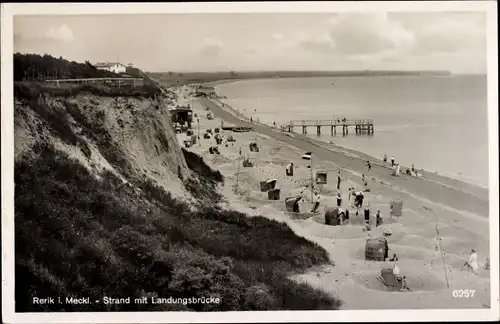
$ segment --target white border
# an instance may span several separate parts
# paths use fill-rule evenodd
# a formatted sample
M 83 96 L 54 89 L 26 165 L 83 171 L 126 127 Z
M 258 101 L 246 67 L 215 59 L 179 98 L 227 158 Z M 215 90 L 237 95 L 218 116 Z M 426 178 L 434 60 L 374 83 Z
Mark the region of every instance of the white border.
M 418 1 L 406 2 L 402 1 L 388 2 L 333 2 L 241 3 L 119 3 L 111 4 L 53 3 L 1 4 L 1 83 L 2 183 L 2 310 L 5 323 L 141 323 L 168 322 L 176 323 L 205 322 L 334 322 L 371 321 L 389 322 L 415 320 L 420 321 L 476 321 L 499 320 L 499 294 L 498 290 L 499 270 L 498 252 L 499 248 L 498 232 L 499 198 L 498 185 L 498 82 L 497 5 L 495 1 L 452 1 L 430 2 Z M 14 313 L 14 214 L 13 169 L 14 165 L 13 128 L 13 69 L 12 64 L 13 42 L 13 15 L 37 15 L 44 14 L 67 15 L 98 14 L 205 13 L 290 13 L 345 12 L 348 11 L 479 11 L 487 13 L 488 105 L 489 135 L 489 161 L 491 284 L 491 309 L 445 310 L 402 310 L 320 311 L 230 312 L 207 313 L 165 312 L 81 313 Z

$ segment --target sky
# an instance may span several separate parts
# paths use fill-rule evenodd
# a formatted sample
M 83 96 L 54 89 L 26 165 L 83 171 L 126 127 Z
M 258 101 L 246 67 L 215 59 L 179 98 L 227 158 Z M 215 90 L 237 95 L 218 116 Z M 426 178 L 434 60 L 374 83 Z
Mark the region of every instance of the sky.
M 172 14 L 138 15 L 14 16 L 14 52 L 48 54 L 80 62 L 89 61 L 93 63 L 118 61 L 125 64 L 130 63 L 144 70 L 154 72 L 181 71 L 232 71 L 295 70 L 448 70 L 454 73 L 486 73 L 486 17 L 484 12 L 402 12 L 342 13 L 247 14 Z

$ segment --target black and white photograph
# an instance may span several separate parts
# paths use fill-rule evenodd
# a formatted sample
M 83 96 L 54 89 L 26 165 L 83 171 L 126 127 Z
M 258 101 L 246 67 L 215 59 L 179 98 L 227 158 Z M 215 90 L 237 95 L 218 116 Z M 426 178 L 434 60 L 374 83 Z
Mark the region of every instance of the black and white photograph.
M 5 323 L 105 323 L 272 322 L 281 321 L 310 322 L 446 320 L 451 321 L 499 320 L 498 277 L 498 80 L 497 5 L 495 1 L 327 2 L 155 3 L 71 3 L 1 4 L 2 190 L 2 309 Z

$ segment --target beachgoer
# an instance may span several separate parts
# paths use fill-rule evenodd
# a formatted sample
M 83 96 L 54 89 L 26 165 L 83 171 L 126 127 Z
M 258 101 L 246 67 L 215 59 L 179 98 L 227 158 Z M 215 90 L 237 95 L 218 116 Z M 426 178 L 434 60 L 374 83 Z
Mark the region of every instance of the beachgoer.
M 370 207 L 369 203 L 365 206 L 364 211 L 364 215 L 365 223 L 370 223 Z
M 286 175 L 289 176 L 293 176 L 293 171 L 294 165 L 292 161 L 291 163 L 287 165 L 286 170 Z
M 314 204 L 312 210 L 311 208 L 311 213 L 316 213 L 319 207 L 320 203 L 320 196 L 318 192 L 315 192 L 315 200 L 316 200 Z
M 338 192 L 337 197 L 337 206 L 340 207 L 341 205 L 342 199 L 341 194 L 342 193 Z
M 402 289 L 405 290 L 409 290 L 408 286 L 407 277 L 405 276 L 403 276 L 401 281 L 402 285 Z
M 413 164 L 412 163 L 411 171 L 415 172 L 415 168 Z
M 297 214 L 300 210 L 300 203 L 302 199 L 302 196 L 300 196 L 296 201 L 293 207 L 293 212 L 297 212 Z
M 384 164 L 387 162 L 387 158 L 388 159 L 386 154 L 384 154 L 383 160 Z
M 393 255 L 393 256 L 389 261 L 393 262 L 397 262 L 398 260 L 398 258 L 396 254 Z
M 344 223 L 345 217 L 345 213 L 343 209 L 339 208 L 337 214 L 337 218 L 339 221 L 340 225 L 343 225 Z
M 468 269 L 473 271 L 473 273 L 478 274 L 477 272 L 478 268 L 478 264 L 477 260 L 478 256 L 475 250 L 473 248 L 472 250 L 468 260 L 465 265 L 469 268 Z
M 368 171 L 372 170 L 371 169 L 371 162 L 369 161 L 367 161 Z
M 381 210 L 378 210 L 376 216 L 376 227 L 380 226 L 383 223 L 382 218 L 380 211 Z
M 273 121 L 273 126 L 275 129 L 276 126 L 276 122 Z
M 250 120 L 250 122 L 253 123 L 253 119 L 251 115 Z
M 353 191 L 352 194 L 354 197 L 354 206 L 359 209 L 359 204 L 360 204 L 359 200 L 360 200 L 359 196 L 360 192 L 358 191 Z
M 395 164 L 395 162 L 394 157 L 391 157 L 391 165 L 394 166 Z
M 340 188 L 341 181 L 340 170 L 339 173 L 337 177 L 337 190 L 341 189 Z
M 393 269 L 393 273 L 396 277 L 396 278 L 400 277 L 400 270 L 396 262 L 395 261 Z
M 490 270 L 490 259 L 488 256 L 485 261 L 484 268 L 486 270 Z
M 358 198 L 359 202 L 359 208 L 361 208 L 363 204 L 364 196 L 362 192 L 360 191 L 359 190 L 356 194 Z
M 407 175 L 411 175 L 410 169 L 406 169 L 406 173 Z

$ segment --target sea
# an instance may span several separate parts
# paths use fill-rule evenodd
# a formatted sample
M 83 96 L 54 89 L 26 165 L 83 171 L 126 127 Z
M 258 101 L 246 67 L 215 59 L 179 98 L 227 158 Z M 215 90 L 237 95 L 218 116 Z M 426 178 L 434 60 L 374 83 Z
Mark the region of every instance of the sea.
M 374 136 L 356 136 L 353 127 L 347 136 L 343 136 L 341 129 L 337 129 L 337 135 L 332 137 L 329 127 L 323 127 L 321 136 L 317 136 L 315 127 L 308 128 L 308 136 L 361 152 L 380 159 L 386 154 L 389 158 L 393 156 L 396 162 L 406 167 L 413 165 L 417 168 L 462 180 L 488 188 L 488 132 L 487 109 L 487 80 L 485 75 L 453 75 L 449 76 L 403 76 L 284 78 L 241 80 L 217 85 L 216 90 L 219 95 L 227 97 L 223 101 L 242 113 L 267 124 L 286 125 L 291 120 L 317 120 L 345 118 L 350 119 L 374 119 Z M 301 127 L 296 127 L 295 132 L 302 132 Z

